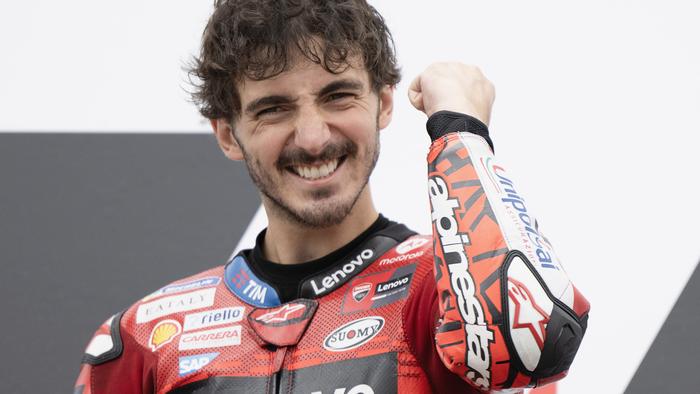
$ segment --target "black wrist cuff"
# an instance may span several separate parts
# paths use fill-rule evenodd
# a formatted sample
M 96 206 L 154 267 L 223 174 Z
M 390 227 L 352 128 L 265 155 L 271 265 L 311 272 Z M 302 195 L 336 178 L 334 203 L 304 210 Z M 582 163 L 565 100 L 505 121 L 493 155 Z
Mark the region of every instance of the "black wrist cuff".
M 489 136 L 488 127 L 482 122 L 476 118 L 466 114 L 450 111 L 438 111 L 429 117 L 426 127 L 432 142 L 450 132 L 469 132 L 480 136 L 484 138 L 493 152 L 494 150 L 493 143 Z

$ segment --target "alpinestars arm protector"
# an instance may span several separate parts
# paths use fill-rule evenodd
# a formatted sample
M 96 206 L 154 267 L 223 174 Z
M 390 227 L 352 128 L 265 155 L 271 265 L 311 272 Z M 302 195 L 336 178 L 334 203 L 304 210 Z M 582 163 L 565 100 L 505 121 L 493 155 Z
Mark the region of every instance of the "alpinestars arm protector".
M 496 161 L 484 137 L 467 132 L 452 132 L 441 136 L 434 135 L 428 158 L 429 176 L 428 185 L 432 214 L 435 268 L 440 314 L 435 333 L 437 351 L 446 367 L 480 390 L 497 390 L 538 386 L 564 377 L 578 349 L 586 328 L 589 304 L 573 285 L 560 264 L 550 244 L 538 229 L 538 225 L 512 179 Z

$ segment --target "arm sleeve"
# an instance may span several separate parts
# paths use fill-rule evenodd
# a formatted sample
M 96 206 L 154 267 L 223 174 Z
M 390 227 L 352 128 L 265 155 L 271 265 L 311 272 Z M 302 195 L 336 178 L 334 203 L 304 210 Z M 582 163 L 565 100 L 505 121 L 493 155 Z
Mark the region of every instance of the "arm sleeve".
M 587 323 L 589 304 L 570 281 L 547 239 L 543 236 L 533 215 L 512 178 L 495 159 L 487 128 L 482 122 L 467 115 L 442 112 L 435 113 L 428 122 L 429 133 L 433 141 L 428 155 L 428 183 L 433 231 L 436 289 L 439 310 L 435 331 L 436 355 L 448 369 L 481 391 L 540 386 L 565 376 L 581 342 Z
M 129 332 L 125 330 L 122 320 L 123 312 L 110 318 L 98 328 L 86 349 L 82 361 L 81 369 L 74 390 L 74 394 L 122 393 L 126 394 L 139 393 L 154 393 L 156 360 L 150 352 L 145 352 Z

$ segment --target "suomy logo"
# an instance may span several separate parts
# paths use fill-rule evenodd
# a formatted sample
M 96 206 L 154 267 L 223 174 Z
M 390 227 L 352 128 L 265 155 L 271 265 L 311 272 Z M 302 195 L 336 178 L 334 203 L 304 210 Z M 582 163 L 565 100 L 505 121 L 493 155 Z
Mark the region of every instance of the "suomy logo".
M 332 289 L 346 277 L 354 272 L 359 268 L 364 266 L 374 255 L 373 249 L 365 249 L 349 262 L 345 264 L 338 270 L 320 279 L 320 288 L 315 279 L 311 279 L 310 283 L 315 294 L 318 295 L 325 293 Z
M 377 316 L 372 316 L 353 321 L 331 332 L 325 339 L 323 345 L 326 350 L 337 352 L 344 351 L 356 348 L 371 340 L 380 332 L 384 325 L 384 318 Z
M 470 244 L 469 236 L 458 232 L 458 224 L 453 210 L 459 207 L 459 201 L 449 196 L 448 186 L 440 176 L 432 176 L 429 181 L 429 190 L 432 209 L 432 220 L 439 235 L 444 261 L 447 265 L 450 277 L 450 283 L 453 292 L 457 297 L 457 306 L 461 317 L 465 323 L 464 328 L 466 335 L 466 346 L 469 350 L 467 357 L 467 365 L 471 370 L 467 372 L 467 377 L 479 387 L 487 390 L 490 386 L 490 359 L 489 342 L 493 340 L 493 333 L 485 323 L 483 307 L 475 295 L 475 283 L 469 271 L 469 262 L 464 246 Z

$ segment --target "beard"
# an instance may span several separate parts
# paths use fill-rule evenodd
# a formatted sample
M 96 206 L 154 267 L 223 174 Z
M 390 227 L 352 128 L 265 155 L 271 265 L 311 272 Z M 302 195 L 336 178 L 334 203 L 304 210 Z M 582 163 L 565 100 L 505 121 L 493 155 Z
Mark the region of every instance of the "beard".
M 274 181 L 270 173 L 264 170 L 258 158 L 252 158 L 239 142 L 250 177 L 259 190 L 267 199 L 270 203 L 265 206 L 294 224 L 310 228 L 325 228 L 340 224 L 350 213 L 366 187 L 370 176 L 377 162 L 380 149 L 378 127 L 373 139 L 361 153 L 355 143 L 349 140 L 327 145 L 320 154 L 314 156 L 301 149 L 289 149 L 282 152 L 275 164 L 275 169 L 283 175 L 291 165 L 309 165 L 315 162 L 322 161 L 344 157 L 342 165 L 353 163 L 359 165 L 359 169 L 354 170 L 350 194 L 345 196 L 331 187 L 322 187 L 310 192 L 297 208 L 292 205 L 284 188 Z

